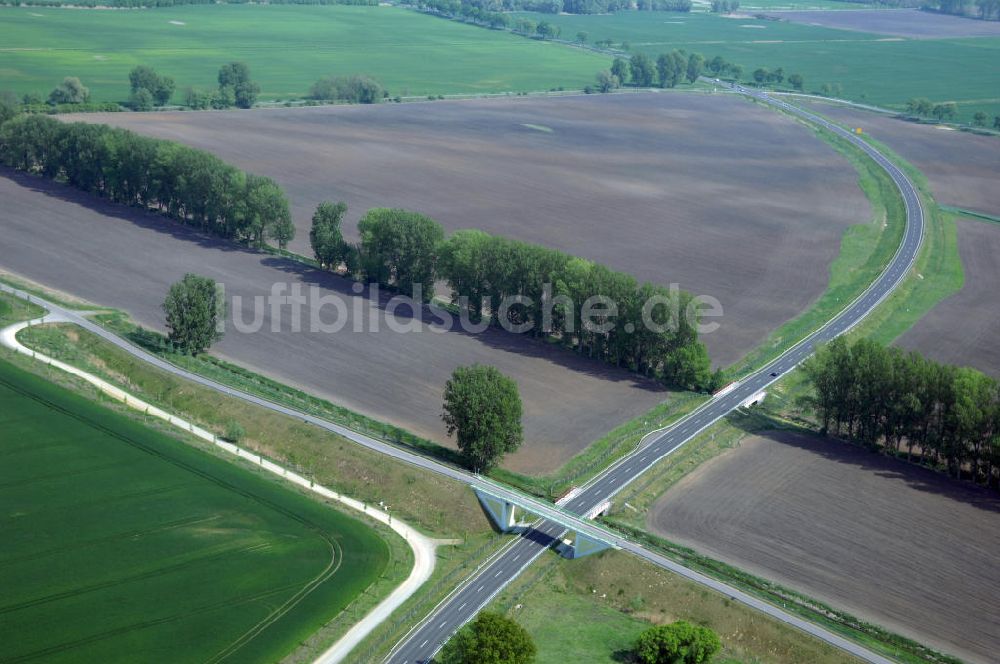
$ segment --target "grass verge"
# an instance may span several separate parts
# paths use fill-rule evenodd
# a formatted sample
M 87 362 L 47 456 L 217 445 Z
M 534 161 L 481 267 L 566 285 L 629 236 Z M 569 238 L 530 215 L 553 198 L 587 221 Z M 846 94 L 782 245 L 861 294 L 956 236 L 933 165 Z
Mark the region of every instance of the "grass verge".
M 736 379 L 762 367 L 824 324 L 856 298 L 880 275 L 895 254 L 902 239 L 905 223 L 905 209 L 900 195 L 889 175 L 867 156 L 833 133 L 807 125 L 814 129 L 816 135 L 829 144 L 850 162 L 858 173 L 859 185 L 867 197 L 872 210 L 872 217 L 869 222 L 852 226 L 844 233 L 839 254 L 829 268 L 830 278 L 827 288 L 817 301 L 807 311 L 779 327 L 757 348 L 726 370 L 729 377 Z
M 28 281 L 0 269 L 0 282 L 29 294 L 40 297 L 69 309 L 84 311 L 95 310 L 103 310 L 103 308 L 91 305 L 83 300 L 64 293 L 46 288 L 34 282 Z M 18 298 L 9 298 L 16 301 L 24 302 Z M 43 310 L 39 309 L 39 316 Z
M 652 625 L 684 620 L 709 627 L 719 635 L 723 648 L 713 661 L 723 664 L 732 662 L 786 664 L 838 664 L 857 661 L 837 649 L 714 592 L 624 552 L 607 551 L 578 560 L 564 560 L 550 552 L 495 599 L 489 608 L 509 614 L 530 632 L 538 648 L 537 664 L 561 664 L 567 660 L 610 664 L 628 661 L 629 652 L 638 634 Z
M 0 293 L 0 328 L 5 327 L 14 323 L 41 317 L 45 312 L 41 307 L 4 293 Z

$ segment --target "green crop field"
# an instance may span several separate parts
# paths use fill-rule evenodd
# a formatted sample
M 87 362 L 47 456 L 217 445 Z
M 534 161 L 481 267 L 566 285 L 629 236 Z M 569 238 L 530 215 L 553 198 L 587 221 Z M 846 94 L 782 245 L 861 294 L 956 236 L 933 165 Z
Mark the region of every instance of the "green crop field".
M 572 39 L 579 31 L 587 32 L 589 42 L 610 39 L 617 43 L 628 40 L 632 52 L 644 52 L 654 57 L 675 47 L 710 57 L 717 55 L 743 66 L 745 81 L 757 67 L 783 68 L 786 74 L 799 73 L 805 77 L 807 91 L 817 90 L 825 83 L 842 85 L 844 97 L 901 110 L 909 98 L 923 96 L 936 102 L 957 101 L 960 118 L 968 120 L 975 111 L 983 110 L 991 117 L 1000 113 L 1000 39 L 991 37 L 930 40 L 891 38 L 881 35 L 750 18 L 729 18 L 703 13 L 624 12 L 612 15 L 562 16 L 527 14 L 533 21 L 547 20 L 561 27 L 562 37 Z
M 371 528 L 252 472 L 208 454 L 0 361 L 0 589 L 0 661 L 95 662 L 133 662 L 278 661 L 377 580 L 390 563 L 388 544 Z
M 607 57 L 390 7 L 220 5 L 114 11 L 43 8 L 0 8 L 0 89 L 46 94 L 67 75 L 77 76 L 90 88 L 94 101 L 122 101 L 128 98 L 128 71 L 137 64 L 147 64 L 176 79 L 178 92 L 189 86 L 214 88 L 219 65 L 234 60 L 246 61 L 262 89 L 262 100 L 304 96 L 312 83 L 324 75 L 366 73 L 380 80 L 394 96 L 543 90 L 561 86 L 580 88 L 593 80 L 594 73 L 608 64 Z

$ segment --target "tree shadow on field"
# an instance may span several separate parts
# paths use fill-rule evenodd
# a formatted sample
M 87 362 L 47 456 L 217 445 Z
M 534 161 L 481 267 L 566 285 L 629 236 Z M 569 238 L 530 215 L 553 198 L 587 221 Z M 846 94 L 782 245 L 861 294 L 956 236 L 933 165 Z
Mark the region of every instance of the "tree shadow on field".
M 876 476 L 905 483 L 908 487 L 968 504 L 985 511 L 1000 513 L 1000 495 L 989 489 L 963 481 L 955 480 L 940 472 L 860 446 L 848 441 L 832 437 L 825 437 L 817 433 L 775 430 L 765 431 L 743 426 L 739 420 L 730 418 L 731 422 L 751 435 L 764 437 L 790 447 L 821 456 L 825 459 L 852 466 L 863 472 L 872 473 Z
M 614 662 L 625 664 L 633 664 L 638 662 L 633 649 L 622 648 L 613 652 L 611 656 Z
M 76 190 L 65 184 L 0 166 L 0 175 L 33 192 L 86 208 L 103 216 L 124 222 L 184 242 L 215 251 L 246 254 L 264 266 L 291 276 L 306 286 L 315 284 L 329 293 L 337 294 L 346 299 L 361 297 L 367 302 L 372 302 L 367 285 L 358 294 L 352 289 L 357 285 L 354 281 L 295 260 L 281 257 L 226 239 L 211 235 L 154 211 L 111 202 L 92 194 Z M 668 390 L 657 382 L 597 360 L 581 356 L 570 350 L 544 341 L 490 327 L 481 332 L 463 330 L 457 317 L 446 311 L 423 304 L 412 306 L 403 299 L 392 300 L 397 294 L 381 289 L 376 306 L 384 313 L 382 322 L 391 315 L 402 325 L 415 319 L 426 325 L 449 328 L 446 334 L 465 335 L 490 348 L 551 363 L 578 373 L 616 383 L 629 383 L 631 387 L 666 396 Z
M 131 223 L 135 226 L 203 247 L 225 252 L 242 252 L 259 255 L 267 255 L 266 253 L 236 242 L 208 234 L 194 227 L 186 225 L 172 218 L 149 209 L 112 202 L 93 194 L 77 190 L 63 183 L 51 180 L 42 176 L 29 174 L 0 166 L 0 175 L 33 192 L 86 208 L 103 216 Z
M 415 302 L 410 298 L 379 288 L 377 302 L 372 297 L 368 285 L 363 285 L 361 293 L 355 292 L 358 282 L 298 261 L 269 255 L 261 260 L 261 264 L 293 276 L 305 284 L 315 284 L 326 290 L 347 298 L 360 297 L 367 303 L 375 303 L 386 318 L 392 316 L 402 325 L 415 320 L 425 325 L 448 329 L 444 334 L 456 334 L 466 336 L 494 349 L 552 363 L 573 371 L 612 382 L 629 382 L 633 387 L 647 391 L 667 393 L 667 388 L 655 381 L 607 364 L 599 360 L 582 356 L 566 348 L 542 340 L 491 327 L 479 332 L 463 329 L 458 317 L 440 308 Z

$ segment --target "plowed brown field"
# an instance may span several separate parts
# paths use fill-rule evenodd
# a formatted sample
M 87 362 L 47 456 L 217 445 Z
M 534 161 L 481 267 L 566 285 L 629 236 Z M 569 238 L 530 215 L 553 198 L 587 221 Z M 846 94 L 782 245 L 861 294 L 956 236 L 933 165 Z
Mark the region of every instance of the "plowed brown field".
M 941 475 L 832 440 L 786 433 L 748 438 L 738 446 L 702 466 L 665 493 L 649 513 L 648 524 L 653 531 L 706 554 L 806 593 L 831 605 L 973 662 L 992 662 L 1000 648 L 1000 609 L 996 601 L 1000 588 L 1000 500 L 995 493 L 954 482 Z

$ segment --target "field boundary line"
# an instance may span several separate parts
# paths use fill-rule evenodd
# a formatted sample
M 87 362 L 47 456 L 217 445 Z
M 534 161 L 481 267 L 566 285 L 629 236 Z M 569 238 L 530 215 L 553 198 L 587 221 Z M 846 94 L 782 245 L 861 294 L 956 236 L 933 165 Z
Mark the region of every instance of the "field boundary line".
M 69 318 L 57 313 L 48 313 L 40 318 L 13 324 L 0 331 L 0 345 L 83 379 L 111 398 L 135 410 L 164 421 L 236 457 L 249 460 L 260 468 L 313 493 L 351 508 L 387 526 L 403 538 L 413 552 L 414 564 L 409 576 L 386 597 L 315 660 L 319 664 L 334 664 L 343 660 L 349 652 L 410 597 L 430 578 L 436 566 L 436 548 L 440 542 L 421 533 L 417 529 L 381 510 L 368 508 L 367 504 L 334 491 L 271 461 L 258 454 L 254 454 L 184 419 L 167 412 L 88 372 L 24 346 L 16 337 L 20 331 L 35 325 L 49 323 L 73 323 Z M 1 284 L 2 291 L 16 293 Z

